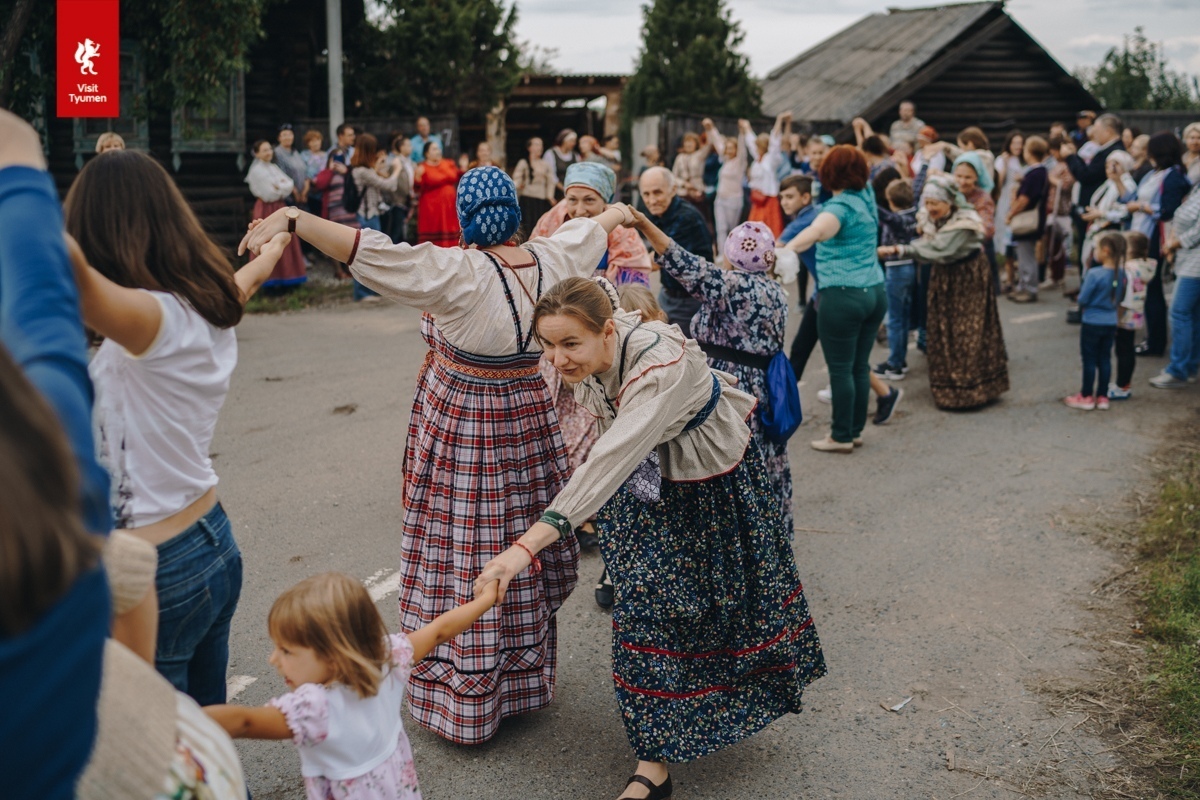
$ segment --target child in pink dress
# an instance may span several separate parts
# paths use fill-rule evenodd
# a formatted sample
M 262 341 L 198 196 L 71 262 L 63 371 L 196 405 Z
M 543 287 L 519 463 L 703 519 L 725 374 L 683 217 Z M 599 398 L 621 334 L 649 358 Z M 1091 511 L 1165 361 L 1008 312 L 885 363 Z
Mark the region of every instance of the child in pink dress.
M 275 647 L 269 660 L 293 691 L 258 708 L 218 705 L 204 708 L 233 738 L 290 739 L 298 747 L 308 800 L 422 800 L 411 750 L 400 719 L 405 686 L 414 663 L 469 627 L 496 604 L 498 583 L 491 584 L 480 597 L 434 619 L 432 623 L 411 634 L 388 635 L 377 609 L 363 585 L 347 575 L 331 572 L 309 577 L 280 596 L 271 609 L 267 624 Z

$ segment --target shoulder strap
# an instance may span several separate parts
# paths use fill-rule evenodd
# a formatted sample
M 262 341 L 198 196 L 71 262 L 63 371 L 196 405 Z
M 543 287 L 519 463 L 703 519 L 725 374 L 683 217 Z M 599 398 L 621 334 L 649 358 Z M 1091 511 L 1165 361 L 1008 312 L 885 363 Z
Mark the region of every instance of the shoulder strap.
M 494 256 L 486 251 L 480 251 L 491 261 L 501 282 L 512 316 L 518 352 L 524 354 L 533 338 L 533 331 L 532 327 L 527 333 L 522 331 L 520 316 L 510 287 L 504 273 L 503 268 Z M 540 297 L 542 285 L 542 270 L 538 260 L 538 296 Z

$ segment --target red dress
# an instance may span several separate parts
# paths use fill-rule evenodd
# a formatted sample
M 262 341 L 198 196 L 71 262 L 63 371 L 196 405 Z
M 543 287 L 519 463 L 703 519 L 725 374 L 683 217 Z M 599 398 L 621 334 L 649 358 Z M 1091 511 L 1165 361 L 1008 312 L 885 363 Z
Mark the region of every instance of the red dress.
M 454 247 L 459 244 L 460 228 L 455 207 L 456 195 L 456 185 L 462 174 L 452 160 L 443 158 L 437 165 L 423 164 L 423 172 L 415 187 L 419 193 L 418 210 L 418 243 L 430 242 L 441 247 Z

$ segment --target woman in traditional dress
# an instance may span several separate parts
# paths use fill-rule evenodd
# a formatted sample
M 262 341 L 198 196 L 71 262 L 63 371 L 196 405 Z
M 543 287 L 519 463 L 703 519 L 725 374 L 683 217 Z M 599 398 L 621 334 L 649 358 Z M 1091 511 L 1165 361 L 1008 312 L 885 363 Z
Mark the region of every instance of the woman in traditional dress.
M 285 207 L 284 200 L 293 194 L 295 184 L 280 167 L 272 162 L 275 152 L 267 140 L 258 140 L 252 148 L 254 159 L 245 178 L 251 192 L 256 198 L 252 214 L 253 219 L 263 218 Z M 294 286 L 306 282 L 307 276 L 299 241 L 293 239 L 287 246 L 263 288 Z
M 579 162 L 568 166 L 564 178 L 565 198 L 539 219 L 532 234 L 536 237 L 550 236 L 567 220 L 582 217 L 590 218 L 602 213 L 615 196 L 617 175 L 607 166 L 597 162 Z M 596 267 L 596 274 L 605 276 L 617 287 L 626 283 L 638 283 L 648 286 L 653 265 L 645 246 L 635 230 L 619 227 L 610 233 L 608 249 Z
M 735 228 L 724 241 L 723 252 L 730 269 L 724 269 L 679 247 L 644 215 L 635 212 L 635 224 L 659 256 L 662 269 L 681 283 L 702 305 L 692 321 L 691 333 L 708 356 L 711 368 L 735 375 L 738 388 L 755 396 L 761 409 L 770 409 L 766 370 L 773 355 L 783 351 L 788 314 L 788 294 L 775 278 L 775 239 L 763 223 L 747 222 Z M 750 416 L 749 425 L 761 453 L 788 531 L 792 530 L 792 482 L 786 443 L 766 438 L 757 413 Z
M 450 248 L 458 246 L 460 238 L 459 221 L 455 212 L 455 188 L 462 174 L 452 160 L 443 158 L 441 146 L 437 141 L 430 141 L 424 146 L 423 161 L 415 168 L 414 185 L 419 194 L 417 223 L 418 243 L 432 243 L 439 247 Z
M 675 326 L 616 311 L 606 293 L 594 282 L 569 278 L 543 296 L 535 313 L 536 330 L 548 357 L 575 389 L 577 399 L 598 418 L 601 434 L 590 455 L 537 523 L 481 572 L 475 587 L 499 579 L 501 590 L 545 569 L 537 554 L 571 534 L 573 524 L 603 508 L 600 525 L 601 549 L 615 586 L 613 646 L 616 693 L 627 735 L 640 762 L 622 797 L 665 799 L 673 792 L 667 764 L 693 760 L 743 740 L 783 715 L 800 711 L 803 688 L 826 672 L 822 652 L 806 603 L 779 504 L 745 419 L 754 411 L 755 398 L 732 387 L 731 375 L 710 370 L 704 353 Z M 658 452 L 662 478 L 658 502 L 646 502 L 625 483 L 652 447 Z
M 580 160 L 577 150 L 578 136 L 574 130 L 568 128 L 560 131 L 555 138 L 553 147 L 544 154 L 543 159 L 555 174 L 556 192 L 555 197 L 561 196 L 565 191 L 564 181 L 568 167 Z
M 783 217 L 778 198 L 779 190 L 779 168 L 783 160 L 781 149 L 783 126 L 792 119 L 789 112 L 779 115 L 770 134 L 763 133 L 756 136 L 748 123 L 743 126 L 739 121 L 739 130 L 744 139 L 744 145 L 752 157 L 748 175 L 751 201 L 749 220 L 763 222 L 771 231 L 774 236 L 779 236 L 783 228 Z
M 1009 388 L 1006 351 L 996 300 L 995 285 L 981 245 L 984 231 L 983 222 L 949 175 L 930 175 L 922 194 L 922 209 L 918 214 L 918 229 L 922 237 L 909 244 L 879 247 L 879 258 L 910 258 L 932 264 L 928 298 L 927 351 L 931 392 L 936 405 L 942 409 L 970 409 L 992 402 Z
M 980 217 L 983 227 L 983 245 L 990 269 L 998 289 L 999 283 L 998 264 L 995 253 L 994 238 L 996 229 L 995 216 L 995 202 L 992 194 L 995 184 L 987 161 L 979 151 L 968 151 L 963 153 L 954 160 L 952 172 L 960 191 Z M 968 127 L 967 131 L 976 130 Z
M 348 262 L 355 277 L 387 298 L 425 310 L 421 332 L 431 348 L 417 381 L 404 460 L 404 505 L 400 599 L 400 629 L 415 630 L 470 598 L 471 586 L 462 578 L 476 573 L 535 521 L 562 485 L 568 463 L 544 381 L 539 376 L 540 347 L 532 332 L 533 309 L 540 296 L 564 277 L 591 274 L 606 246 L 607 232 L 629 217 L 624 207 L 566 223 L 554 236 L 517 247 L 508 243 L 521 222 L 515 185 L 500 169 L 489 167 L 468 172 L 459 184 L 457 208 L 466 247 L 394 244 L 382 232 L 351 230 L 303 213 L 294 221 L 295 233 L 333 258 Z M 578 547 L 572 534 L 546 552 L 544 572 L 513 582 L 511 601 L 484 616 L 471 630 L 439 648 L 414 670 L 407 689 L 411 710 L 418 724 L 454 742 L 473 745 L 493 737 L 502 718 L 543 708 L 553 699 L 557 658 L 555 613 L 576 583 Z M 288 225 L 288 218 L 278 213 L 252 227 L 241 247 L 255 249 Z

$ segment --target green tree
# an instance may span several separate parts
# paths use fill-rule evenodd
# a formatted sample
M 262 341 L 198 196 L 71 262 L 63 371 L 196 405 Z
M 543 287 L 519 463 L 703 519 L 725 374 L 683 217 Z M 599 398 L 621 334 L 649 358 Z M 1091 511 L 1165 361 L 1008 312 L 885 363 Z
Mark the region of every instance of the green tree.
M 719 116 L 749 117 L 761 114 L 761 88 L 749 73 L 748 59 L 737 51 L 744 39 L 739 23 L 734 20 L 724 0 L 655 0 L 651 5 L 643 5 L 642 48 L 635 72 L 627 83 L 623 97 L 623 126 L 627 129 L 634 118 L 671 111 L 684 111 Z
M 521 76 L 520 47 L 515 38 L 516 6 L 508 7 L 496 0 L 381 0 L 384 12 L 376 21 L 368 21 L 362 38 L 365 51 L 351 77 L 363 102 L 362 114 L 485 113 L 511 92 Z
M 279 0 L 123 0 L 120 10 L 122 39 L 138 42 L 146 65 L 147 96 L 136 98 L 135 111 L 146 114 L 149 103 L 160 103 L 168 107 L 208 108 L 225 92 L 230 72 L 247 67 L 250 47 L 263 36 L 261 17 L 267 4 Z M 30 0 L 0 0 L 0 18 L 7 24 L 0 42 L 0 105 L 26 117 L 35 115 L 42 100 L 50 103 L 47 113 L 52 113 L 55 72 L 55 3 L 37 2 L 38 14 L 24 14 Z
M 1148 40 L 1139 25 L 1125 40 L 1121 48 L 1111 48 L 1097 68 L 1080 70 L 1076 75 L 1095 97 L 1107 108 L 1136 110 L 1188 110 L 1200 106 L 1200 86 L 1195 78 L 1168 69 L 1161 46 Z

